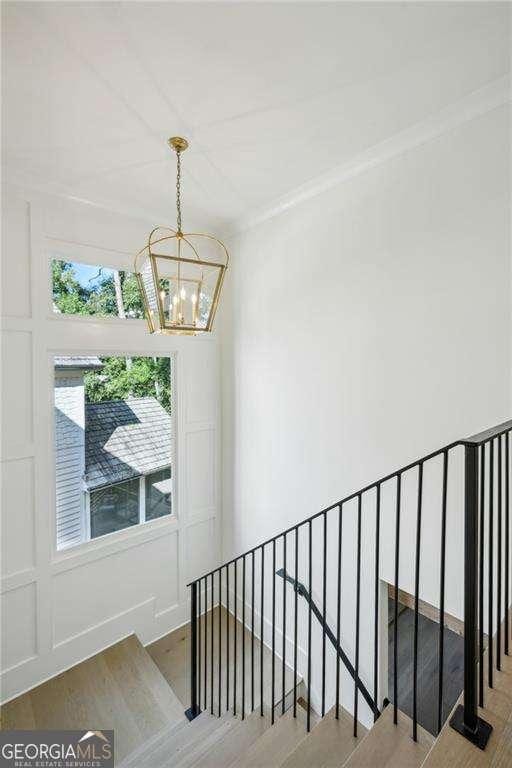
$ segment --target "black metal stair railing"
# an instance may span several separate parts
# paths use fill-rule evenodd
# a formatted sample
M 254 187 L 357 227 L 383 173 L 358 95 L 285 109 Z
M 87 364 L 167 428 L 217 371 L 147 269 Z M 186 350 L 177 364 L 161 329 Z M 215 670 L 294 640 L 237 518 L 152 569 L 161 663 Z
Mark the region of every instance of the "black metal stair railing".
M 430 553 L 422 539 L 426 471 L 432 462 L 442 463 L 439 495 L 440 533 L 433 546 L 439 558 L 437 709 L 437 732 L 443 727 L 444 665 L 448 492 L 452 456 L 456 451 L 464 453 L 461 536 L 464 540 L 464 673 L 463 704 L 457 708 L 449 724 L 480 748 L 485 748 L 492 727 L 479 717 L 477 706 L 485 704 L 484 638 L 487 633 L 487 686 L 493 687 L 494 670 L 500 670 L 502 653 L 509 655 L 510 623 L 510 436 L 512 420 L 472 437 L 457 440 L 379 479 L 194 580 L 191 584 L 191 629 L 190 706 L 186 713 L 191 720 L 204 708 L 219 715 L 226 709 L 245 718 L 247 707 L 254 712 L 259 695 L 259 711 L 263 715 L 266 677 L 264 653 L 270 653 L 270 698 L 272 723 L 278 703 L 285 712 L 287 665 L 293 673 L 293 713 L 296 717 L 299 638 L 299 594 L 307 600 L 300 633 L 306 659 L 301 668 L 305 679 L 308 731 L 311 725 L 312 661 L 315 657 L 315 674 L 319 671 L 320 709 L 323 717 L 326 707 L 326 639 L 335 651 L 335 711 L 338 718 L 340 705 L 341 662 L 354 681 L 352 709 L 354 732 L 357 736 L 360 696 L 376 720 L 387 701 L 385 686 L 379 686 L 380 657 L 385 639 L 379 633 L 380 586 L 383 555 L 389 556 L 389 539 L 385 551 L 382 547 L 382 519 L 384 494 L 392 500 L 393 519 L 386 528 L 386 537 L 392 537 L 391 569 L 393 576 L 393 690 L 390 694 L 395 725 L 398 720 L 398 609 L 401 574 L 400 567 L 404 523 L 414 524 L 412 592 L 414 597 L 412 695 L 412 739 L 418 739 L 420 574 Z M 373 601 L 372 693 L 361 681 L 361 597 Z M 349 615 L 342 604 L 342 553 L 349 535 L 350 551 L 354 553 L 354 570 L 351 576 L 355 592 L 355 611 Z M 354 648 L 351 659 L 340 645 L 342 624 L 353 628 Z M 327 624 L 328 584 L 334 584 L 336 631 Z M 317 618 L 322 632 L 320 648 L 313 647 L 312 616 Z M 413 514 L 405 488 L 412 473 L 415 477 Z M 321 584 L 322 606 L 318 606 L 312 599 L 314 578 Z M 368 543 L 368 531 L 362 524 L 369 514 L 374 525 L 374 539 Z M 287 600 L 287 582 L 294 586 L 292 605 Z M 355 516 L 347 530 L 345 517 L 347 510 Z M 279 652 L 276 643 L 276 630 L 282 634 Z M 284 577 L 278 590 L 275 576 Z M 307 586 L 298 580 L 302 572 Z M 321 539 L 315 538 L 321 525 Z M 287 658 L 287 645 L 293 649 Z M 368 649 L 367 635 L 363 651 Z

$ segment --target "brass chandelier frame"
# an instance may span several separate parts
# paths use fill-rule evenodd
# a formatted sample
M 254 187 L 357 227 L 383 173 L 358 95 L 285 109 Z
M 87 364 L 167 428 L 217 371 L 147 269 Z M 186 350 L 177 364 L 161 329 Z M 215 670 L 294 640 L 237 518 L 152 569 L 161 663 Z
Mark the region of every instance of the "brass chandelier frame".
M 171 137 L 167 143 L 176 152 L 177 162 L 176 195 L 177 223 L 176 229 L 165 226 L 157 226 L 150 233 L 146 245 L 136 254 L 134 262 L 134 271 L 143 301 L 145 314 L 150 333 L 179 334 L 194 335 L 198 333 L 211 332 L 218 305 L 221 290 L 225 274 L 229 261 L 229 256 L 226 246 L 215 236 L 207 233 L 199 232 L 183 233 L 181 223 L 181 154 L 188 146 L 187 140 L 181 137 Z M 194 283 L 197 289 L 196 300 L 198 306 L 200 301 L 201 289 L 204 279 L 204 271 L 208 268 L 218 269 L 218 273 L 206 323 L 204 327 L 197 326 L 197 320 L 191 324 L 184 322 L 182 312 L 177 312 L 177 321 L 166 320 L 157 262 L 160 258 L 177 264 L 177 290 L 178 302 L 181 308 L 180 287 L 181 283 Z M 202 260 L 195 245 L 191 242 L 190 238 L 207 240 L 215 244 L 220 249 L 221 261 Z M 150 261 L 156 309 L 152 308 L 149 296 L 140 268 L 141 260 L 145 257 Z M 202 268 L 200 280 L 181 276 L 181 264 L 189 264 Z M 155 252 L 156 245 L 176 241 L 176 256 Z M 190 249 L 193 259 L 183 255 L 184 246 Z

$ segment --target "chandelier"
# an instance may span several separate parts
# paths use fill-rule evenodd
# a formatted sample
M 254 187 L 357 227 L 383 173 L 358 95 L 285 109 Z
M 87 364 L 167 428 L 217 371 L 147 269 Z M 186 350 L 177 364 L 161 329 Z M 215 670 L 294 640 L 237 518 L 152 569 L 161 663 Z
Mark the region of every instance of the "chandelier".
M 192 334 L 211 331 L 219 299 L 222 284 L 229 257 L 227 250 L 223 243 L 212 235 L 201 233 L 183 233 L 182 228 L 181 203 L 181 155 L 188 147 L 187 139 L 172 136 L 168 142 L 176 154 L 177 165 L 176 182 L 176 198 L 177 220 L 176 229 L 160 226 L 153 229 L 144 248 L 136 255 L 134 270 L 138 283 L 150 332 L 169 334 Z

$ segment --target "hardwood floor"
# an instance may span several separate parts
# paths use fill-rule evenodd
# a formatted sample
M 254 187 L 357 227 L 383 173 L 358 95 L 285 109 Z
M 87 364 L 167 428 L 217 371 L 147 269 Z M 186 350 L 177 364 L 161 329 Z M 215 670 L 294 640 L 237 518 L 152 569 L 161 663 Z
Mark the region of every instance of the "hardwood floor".
M 438 669 L 439 657 L 438 650 L 439 624 L 420 613 L 418 631 L 418 723 L 432 734 L 437 734 L 438 692 Z M 401 711 L 412 718 L 413 706 L 413 651 L 414 613 L 410 608 L 403 606 L 398 621 L 398 705 Z M 464 660 L 463 639 L 460 635 L 445 627 L 444 632 L 444 651 L 443 700 L 442 723 L 446 721 L 463 688 L 463 666 Z M 388 683 L 389 699 L 393 703 L 393 673 L 394 625 L 390 622 L 388 640 Z M 393 605 L 390 604 L 390 615 L 393 615 Z
M 4 705 L 1 711 L 3 729 L 67 729 L 114 730 L 116 763 L 138 746 L 167 726 L 185 719 L 182 705 L 136 637 L 133 635 Z

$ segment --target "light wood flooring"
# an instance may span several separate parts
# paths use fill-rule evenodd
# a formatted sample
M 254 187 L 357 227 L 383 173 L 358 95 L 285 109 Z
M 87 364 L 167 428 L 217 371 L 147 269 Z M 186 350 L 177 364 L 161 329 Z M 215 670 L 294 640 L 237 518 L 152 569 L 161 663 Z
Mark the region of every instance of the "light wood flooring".
M 114 730 L 116 762 L 166 727 L 185 720 L 183 706 L 137 638 L 133 635 L 2 706 L 2 729 L 63 729 Z

